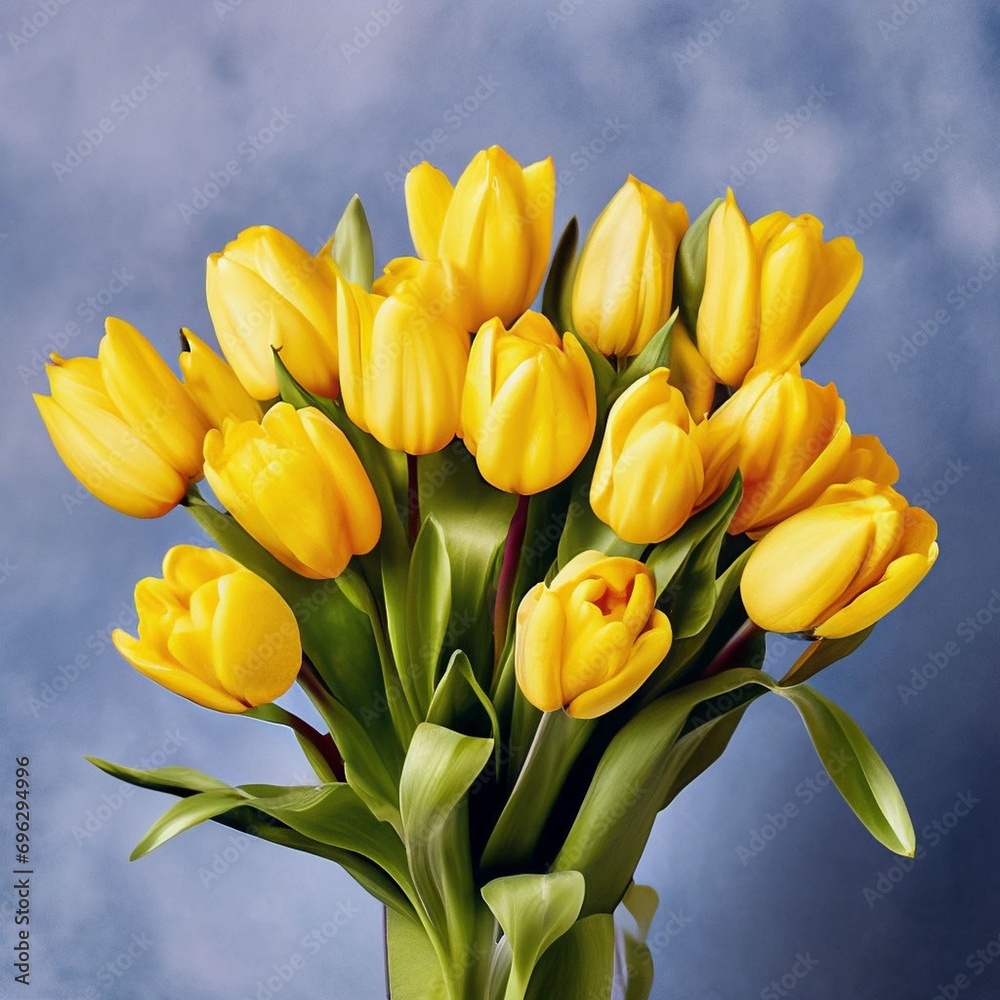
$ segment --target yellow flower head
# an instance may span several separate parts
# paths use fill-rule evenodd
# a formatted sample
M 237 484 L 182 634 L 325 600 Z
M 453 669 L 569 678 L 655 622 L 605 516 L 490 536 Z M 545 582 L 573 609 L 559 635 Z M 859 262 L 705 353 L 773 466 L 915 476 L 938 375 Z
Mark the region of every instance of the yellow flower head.
M 292 687 L 303 658 L 295 614 L 272 586 L 220 551 L 182 544 L 169 550 L 163 561 L 163 578 L 145 578 L 136 585 L 135 600 L 138 616 L 138 639 L 118 628 L 112 636 L 116 648 L 138 671 L 168 689 L 207 708 L 234 714 L 273 701 Z
M 518 683 L 527 701 L 546 713 L 563 708 L 575 718 L 595 718 L 614 709 L 637 691 L 668 653 L 673 638 L 667 615 L 655 608 L 654 577 L 642 562 L 622 557 L 608 557 L 591 550 L 574 557 L 548 585 L 539 582 L 523 599 L 518 610 L 515 646 L 515 666 Z

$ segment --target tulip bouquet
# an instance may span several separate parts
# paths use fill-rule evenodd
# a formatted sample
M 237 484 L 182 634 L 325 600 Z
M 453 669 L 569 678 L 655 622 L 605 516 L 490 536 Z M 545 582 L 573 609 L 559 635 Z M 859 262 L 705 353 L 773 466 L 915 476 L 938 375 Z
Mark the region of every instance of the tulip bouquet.
M 112 776 L 180 798 L 138 843 L 136 857 L 206 819 L 336 862 L 385 905 L 389 989 L 396 1000 L 649 997 L 653 971 L 646 938 L 657 895 L 632 879 L 657 814 L 721 755 L 750 703 L 768 692 L 793 703 L 844 798 L 875 837 L 894 852 L 913 854 L 914 832 L 894 779 L 853 720 L 804 681 L 854 650 L 922 578 L 937 557 L 935 521 L 892 489 L 899 471 L 876 437 L 851 433 L 837 388 L 803 379 L 801 368 L 841 314 L 861 275 L 861 256 L 846 236 L 825 241 L 818 219 L 775 212 L 749 224 L 730 191 L 690 224 L 686 208 L 631 176 L 595 221 L 579 253 L 575 220 L 551 252 L 556 179 L 551 158 L 524 168 L 496 146 L 477 155 L 455 184 L 427 162 L 410 171 L 404 193 L 416 256 L 393 259 L 376 279 L 371 233 L 357 197 L 316 255 L 272 227 L 253 227 L 208 260 L 206 299 L 224 359 L 191 331 L 182 330 L 181 381 L 133 326 L 110 318 L 96 358 L 53 359 L 39 409 L 59 454 L 85 486 L 114 509 L 143 518 L 184 505 L 218 548 L 178 545 L 165 555 L 162 575 L 137 584 L 138 637 L 117 631 L 115 645 L 136 670 L 199 705 L 290 728 L 317 777 L 308 786 L 229 785 L 185 766 L 140 770 L 94 761 Z M 767 631 L 806 639 L 801 654 L 780 681 L 762 670 Z M 311 722 L 275 704 L 297 680 L 316 709 Z

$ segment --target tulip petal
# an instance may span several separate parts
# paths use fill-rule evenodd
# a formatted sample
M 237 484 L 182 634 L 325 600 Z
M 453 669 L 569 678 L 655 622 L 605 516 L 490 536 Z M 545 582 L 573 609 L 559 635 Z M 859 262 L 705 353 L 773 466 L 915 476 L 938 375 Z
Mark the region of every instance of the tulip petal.
M 444 173 L 425 161 L 408 171 L 404 184 L 404 194 L 411 237 L 418 256 L 428 260 L 438 259 L 442 228 L 454 188 Z
M 539 583 L 528 592 L 518 609 L 516 635 L 515 666 L 518 683 L 526 699 L 533 705 L 543 711 L 556 711 L 564 705 L 560 673 L 556 666 L 560 662 L 566 623 L 564 610 L 558 598 Z
M 211 648 L 217 676 L 223 688 L 241 701 L 253 705 L 270 703 L 285 693 L 295 681 L 302 662 L 302 652 L 296 619 L 291 609 L 274 589 L 257 575 L 244 569 L 219 578 L 219 605 L 211 623 Z

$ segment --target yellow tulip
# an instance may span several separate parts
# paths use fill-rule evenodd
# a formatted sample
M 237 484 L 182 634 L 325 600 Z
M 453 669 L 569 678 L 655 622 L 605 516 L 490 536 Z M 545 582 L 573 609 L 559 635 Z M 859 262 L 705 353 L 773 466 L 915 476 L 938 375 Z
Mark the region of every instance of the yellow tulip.
M 590 500 L 595 514 L 627 542 L 647 544 L 663 541 L 679 529 L 689 517 L 702 491 L 704 474 L 700 452 L 689 435 L 690 417 L 682 392 L 668 383 L 669 370 L 660 367 L 638 380 L 620 396 L 611 409 L 591 485 Z
M 439 451 L 454 439 L 459 429 L 461 399 L 471 341 L 463 326 L 455 326 L 445 308 L 450 291 L 440 263 L 413 260 L 406 277 L 396 281 L 386 299 L 357 290 L 352 294 L 342 278 L 338 313 L 343 401 L 351 419 L 389 449 L 420 455 Z
M 856 478 L 866 479 L 885 486 L 893 486 L 899 478 L 899 470 L 897 464 L 889 455 L 876 435 L 852 435 L 849 449 L 834 479 L 835 483 L 847 483 Z
M 137 517 L 156 517 L 165 514 L 183 498 L 190 482 L 202 476 L 202 444 L 209 425 L 195 400 L 139 331 L 120 319 L 108 318 L 97 358 L 63 358 L 52 354 L 52 364 L 46 367 L 52 396 L 33 396 L 57 452 L 73 474 L 95 496 L 118 511 Z
M 670 382 L 682 391 L 694 423 L 700 423 L 712 409 L 718 383 L 704 358 L 692 341 L 690 335 L 678 317 L 671 329 L 669 358 Z
M 688 214 L 683 204 L 669 201 L 659 192 L 631 175 L 594 222 L 581 253 L 572 289 L 572 312 L 576 333 L 605 356 L 625 357 L 639 354 L 669 317 L 672 310 L 674 260 L 679 241 L 688 227 Z
M 232 368 L 203 341 L 187 329 L 182 329 L 181 334 L 184 349 L 180 355 L 179 362 L 185 386 L 198 405 L 210 426 L 221 429 L 227 419 L 260 421 L 262 414 L 261 407 L 249 394 L 240 382 Z
M 541 582 L 531 589 L 518 607 L 515 645 L 515 666 L 518 683 L 527 701 L 546 713 L 565 707 L 570 716 L 584 719 L 595 718 L 616 708 L 639 689 L 665 657 L 672 643 L 672 630 L 667 616 L 655 607 L 654 577 L 642 562 L 622 557 L 607 557 L 596 551 L 585 551 L 570 561 L 547 586 Z
M 793 217 L 783 212 L 772 213 L 749 225 L 729 189 L 726 199 L 713 215 L 709 225 L 705 287 L 697 324 L 698 346 L 719 380 L 731 386 L 740 386 L 751 368 L 767 368 L 783 371 L 808 360 L 839 317 L 861 278 L 863 260 L 852 239 L 843 236 L 824 242 L 822 223 L 812 215 Z
M 505 491 L 529 496 L 554 486 L 573 472 L 588 451 L 596 428 L 596 392 L 592 366 L 577 339 L 569 333 L 561 340 L 550 322 L 541 314 L 528 311 L 507 331 L 498 318 L 485 323 L 473 341 L 461 407 L 461 434 L 486 481 Z
M 845 406 L 834 384 L 823 386 L 802 378 L 796 370 L 784 373 L 756 370 L 723 406 L 692 432 L 702 452 L 705 468 L 705 486 L 698 506 L 702 506 L 721 494 L 738 467 L 743 479 L 743 496 L 730 527 L 730 534 L 745 532 L 756 538 L 782 520 L 812 504 L 827 487 L 842 480 L 841 471 L 851 448 L 851 433 L 845 418 Z
M 426 260 L 439 260 L 447 264 L 449 279 L 462 287 L 461 301 L 467 330 L 474 330 L 487 320 L 497 316 L 507 326 L 529 308 L 538 293 L 548 262 L 551 245 L 555 194 L 555 172 L 551 157 L 524 168 L 498 145 L 477 153 L 454 187 L 440 170 L 425 162 L 409 171 L 404 186 L 411 235 L 418 255 Z
M 118 628 L 111 637 L 120 653 L 141 673 L 170 690 L 202 706 L 223 712 L 240 713 L 251 707 L 272 702 L 292 687 L 301 665 L 302 653 L 297 623 L 292 610 L 268 583 L 222 552 L 182 544 L 170 549 L 163 560 L 163 578 L 144 578 L 135 587 L 135 602 L 138 614 L 138 639 Z
M 292 376 L 308 391 L 333 399 L 338 393 L 338 373 L 336 315 L 336 266 L 328 256 L 314 257 L 290 237 L 270 226 L 257 226 L 245 230 L 221 251 L 210 255 L 207 262 L 206 291 L 208 307 L 220 347 L 245 388 L 258 401 L 277 397 L 278 391 L 272 347 L 281 350 L 282 361 Z
M 794 218 L 783 212 L 774 212 L 756 221 L 751 227 L 760 268 L 760 301 L 761 315 L 759 341 L 754 366 L 786 370 L 810 357 L 840 316 L 861 278 L 863 259 L 853 240 L 845 236 L 823 242 L 823 224 L 814 216 L 806 214 Z
M 372 550 L 381 532 L 381 515 L 377 498 L 360 460 L 343 433 L 328 418 L 311 406 L 297 411 L 289 403 L 278 403 L 267 412 L 262 421 L 229 422 L 222 431 L 213 428 L 205 439 L 205 473 L 214 493 L 239 524 L 277 559 L 302 576 L 317 579 L 335 578 L 343 571 L 352 556 Z
M 872 625 L 900 603 L 926 575 L 938 554 L 936 521 L 923 510 L 912 507 L 891 487 L 856 479 L 848 484 L 829 487 L 814 505 L 777 525 L 755 546 L 742 575 L 741 592 L 748 616 L 761 627 L 774 632 L 809 633 L 826 639 L 850 636 Z
M 760 327 L 760 281 L 752 232 L 730 188 L 724 201 L 714 212 L 708 225 L 706 269 L 704 291 L 698 314 L 696 333 L 698 347 L 718 380 L 728 385 L 739 386 L 752 366 L 757 351 Z

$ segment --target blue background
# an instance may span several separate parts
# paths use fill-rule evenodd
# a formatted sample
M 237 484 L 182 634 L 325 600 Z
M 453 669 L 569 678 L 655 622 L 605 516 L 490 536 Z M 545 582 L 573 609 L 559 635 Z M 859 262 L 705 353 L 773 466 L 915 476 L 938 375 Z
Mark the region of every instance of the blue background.
M 556 229 L 576 213 L 585 228 L 630 171 L 697 213 L 729 183 L 751 219 L 775 209 L 818 214 L 830 234 L 852 233 L 865 255 L 865 276 L 844 316 L 807 370 L 813 379 L 838 381 L 854 431 L 878 433 L 902 467 L 901 491 L 939 519 L 941 558 L 929 578 L 853 658 L 821 675 L 816 685 L 852 712 L 893 770 L 912 812 L 922 852 L 909 869 L 873 841 L 830 786 L 793 710 L 771 698 L 755 704 L 722 761 L 658 822 L 639 874 L 662 895 L 651 934 L 658 974 L 655 996 L 694 1000 L 797 997 L 930 1000 L 949 984 L 964 998 L 1000 998 L 1000 886 L 995 858 L 1000 822 L 996 725 L 1000 582 L 995 529 L 1000 205 L 996 96 L 1000 19 L 993 4 L 723 0 L 707 4 L 580 0 L 482 5 L 407 0 L 284 4 L 231 0 L 154 4 L 10 1 L 0 15 L 0 178 L 3 514 L 0 535 L 4 644 L 4 802 L 10 804 L 14 754 L 31 755 L 33 820 L 32 997 L 222 1000 L 272 996 L 360 1000 L 382 996 L 379 908 L 336 868 L 206 824 L 134 865 L 128 851 L 171 799 L 125 788 L 82 761 L 85 752 L 132 765 L 189 764 L 231 781 L 307 781 L 299 753 L 281 730 L 200 710 L 138 677 L 108 645 L 109 628 L 135 625 L 130 592 L 171 544 L 201 537 L 182 510 L 154 523 L 134 523 L 83 494 L 55 456 L 29 396 L 46 388 L 40 362 L 52 348 L 94 355 L 106 312 L 128 318 L 173 359 L 180 325 L 211 335 L 204 299 L 204 258 L 249 224 L 273 223 L 314 249 L 326 238 L 350 194 L 362 194 L 381 261 L 408 251 L 399 162 L 427 157 L 455 177 L 476 150 L 498 141 L 525 163 L 553 153 L 560 175 Z M 77 161 L 67 153 L 105 120 L 102 140 Z M 2 994 L 16 995 L 6 936 Z M 1 898 L 8 936 L 13 895 L 6 877 Z

